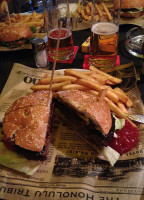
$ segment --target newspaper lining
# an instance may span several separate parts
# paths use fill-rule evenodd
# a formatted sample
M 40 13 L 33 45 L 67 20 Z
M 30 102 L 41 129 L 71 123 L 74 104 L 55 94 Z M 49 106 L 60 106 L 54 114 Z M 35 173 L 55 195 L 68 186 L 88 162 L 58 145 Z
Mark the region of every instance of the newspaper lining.
M 4 167 L 0 165 L 0 198 L 5 199 L 10 199 L 15 198 L 18 200 L 25 199 L 62 200 L 81 200 L 125 200 L 129 199 L 134 200 L 140 200 L 144 199 L 144 194 L 143 190 L 144 182 L 143 178 L 144 174 L 144 125 L 139 125 L 140 139 L 139 146 L 121 157 L 117 162 L 113 168 L 107 161 L 96 158 L 95 152 L 83 139 L 80 135 L 75 133 L 70 127 L 66 126 L 63 122 L 56 118 L 54 122 L 52 133 L 52 141 L 49 147 L 49 156 L 47 161 L 43 163 L 33 176 L 29 176 Z M 39 79 L 47 73 L 51 75 L 51 71 L 31 68 L 17 63 L 15 63 L 0 98 L 0 119 L 2 120 L 6 110 L 14 100 L 26 94 L 31 92 L 30 87 Z M 133 69 L 126 69 L 130 73 L 125 74 L 123 81 L 133 78 L 134 73 L 132 73 Z M 127 83 L 126 86 L 129 87 L 128 93 L 132 92 L 131 94 L 134 99 L 134 94 L 140 94 L 135 92 L 135 87 Z M 143 113 L 143 106 L 141 100 L 137 95 L 137 105 L 139 105 L 140 112 Z M 124 70 L 118 72 L 114 75 L 119 77 L 124 75 Z M 64 72 L 61 70 L 57 72 L 60 75 Z M 122 87 L 124 88 L 125 83 Z

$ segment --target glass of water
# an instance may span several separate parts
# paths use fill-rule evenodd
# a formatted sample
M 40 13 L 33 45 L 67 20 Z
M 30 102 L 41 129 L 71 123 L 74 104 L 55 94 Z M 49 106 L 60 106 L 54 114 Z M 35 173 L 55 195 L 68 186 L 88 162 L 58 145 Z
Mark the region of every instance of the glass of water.
M 140 27 L 135 27 L 131 29 L 126 33 L 126 37 L 125 46 L 126 50 L 131 54 L 137 57 L 144 58 L 144 28 Z

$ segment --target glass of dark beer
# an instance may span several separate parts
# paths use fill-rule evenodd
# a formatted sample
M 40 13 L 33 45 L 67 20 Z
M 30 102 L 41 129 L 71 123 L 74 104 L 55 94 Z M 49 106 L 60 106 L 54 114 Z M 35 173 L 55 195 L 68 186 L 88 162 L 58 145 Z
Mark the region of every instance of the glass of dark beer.
M 118 45 L 119 22 L 120 16 L 121 0 L 93 0 L 91 6 L 92 16 L 91 35 L 90 40 L 89 61 L 90 65 L 94 65 L 95 67 L 103 69 L 104 68 L 111 67 L 115 66 L 117 57 Z
M 48 37 L 48 54 L 50 58 L 54 59 L 56 51 L 56 47 L 58 36 L 59 31 L 60 21 L 62 21 L 62 26 L 60 40 L 59 48 L 57 57 L 57 61 L 63 61 L 71 59 L 74 53 L 73 39 L 72 34 L 72 24 L 70 16 L 69 8 L 69 4 L 67 0 L 60 1 L 52 0 L 43 0 L 44 11 L 46 28 Z

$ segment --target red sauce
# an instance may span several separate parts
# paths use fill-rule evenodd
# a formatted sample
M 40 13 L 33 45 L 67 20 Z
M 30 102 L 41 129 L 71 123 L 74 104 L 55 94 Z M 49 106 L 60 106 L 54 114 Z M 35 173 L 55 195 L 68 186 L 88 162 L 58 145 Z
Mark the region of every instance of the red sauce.
M 137 145 L 139 136 L 139 133 L 137 128 L 132 126 L 130 122 L 126 120 L 125 122 L 125 126 L 120 130 L 116 131 L 116 133 L 118 137 L 116 138 L 113 137 L 113 138 L 110 143 L 109 146 L 116 150 L 116 151 L 122 155 L 123 154 L 129 151 Z

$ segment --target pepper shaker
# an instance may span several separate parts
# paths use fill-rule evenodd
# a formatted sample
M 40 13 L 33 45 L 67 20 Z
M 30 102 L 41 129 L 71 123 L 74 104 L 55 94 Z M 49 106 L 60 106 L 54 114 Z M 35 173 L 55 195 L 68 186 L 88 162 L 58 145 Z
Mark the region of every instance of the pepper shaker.
M 36 66 L 42 68 L 48 67 L 49 64 L 48 59 L 46 47 L 46 44 L 44 40 L 42 39 L 36 38 L 32 40 L 32 48 L 34 53 L 35 63 L 36 61 Z

